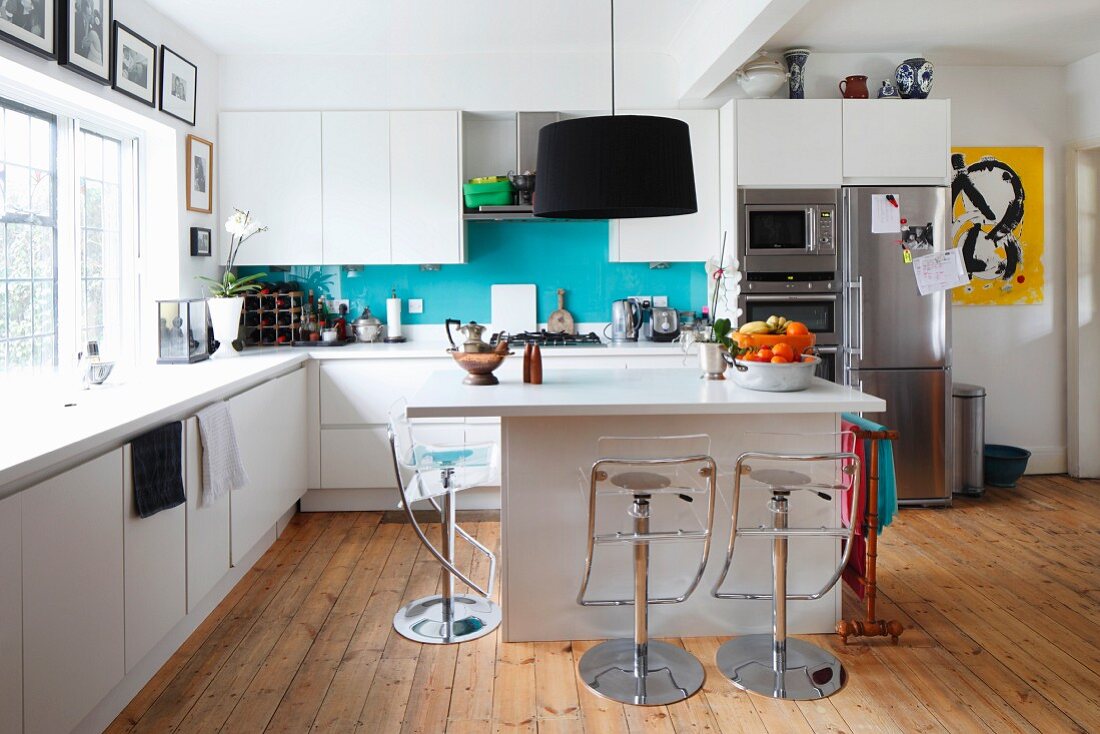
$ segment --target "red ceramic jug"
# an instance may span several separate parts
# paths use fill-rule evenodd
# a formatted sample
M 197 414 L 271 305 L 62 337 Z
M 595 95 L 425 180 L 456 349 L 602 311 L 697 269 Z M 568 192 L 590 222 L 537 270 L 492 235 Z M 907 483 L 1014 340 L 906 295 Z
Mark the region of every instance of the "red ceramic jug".
M 869 95 L 867 84 L 867 76 L 861 75 L 853 75 L 847 77 L 838 83 L 838 88 L 844 98 L 855 99 L 867 99 Z

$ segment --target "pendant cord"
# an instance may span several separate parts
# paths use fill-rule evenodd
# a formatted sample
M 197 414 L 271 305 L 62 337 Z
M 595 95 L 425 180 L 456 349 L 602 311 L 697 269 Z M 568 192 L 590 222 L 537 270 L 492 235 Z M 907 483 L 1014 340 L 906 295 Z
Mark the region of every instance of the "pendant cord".
M 611 115 L 614 116 L 616 111 L 615 63 L 615 8 L 614 0 L 610 0 L 610 25 L 611 47 Z

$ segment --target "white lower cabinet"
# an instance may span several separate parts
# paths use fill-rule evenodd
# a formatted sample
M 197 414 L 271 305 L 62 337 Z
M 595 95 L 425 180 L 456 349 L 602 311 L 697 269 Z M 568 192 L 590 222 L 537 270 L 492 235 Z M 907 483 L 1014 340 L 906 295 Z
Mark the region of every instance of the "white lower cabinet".
M 123 450 L 118 449 L 22 492 L 23 643 L 24 731 L 28 734 L 70 732 L 120 680 L 125 673 L 124 574 Z
M 181 505 L 145 518 L 139 516 L 135 507 L 132 474 L 132 453 L 130 444 L 123 447 L 124 457 L 123 487 L 124 507 L 124 557 L 126 672 L 130 670 L 184 617 L 186 608 L 186 506 Z
M 223 496 L 208 507 L 201 506 L 202 494 L 202 447 L 197 418 L 192 417 L 184 422 L 185 448 L 184 470 L 187 496 L 186 519 L 187 610 L 191 612 L 199 602 L 209 594 L 230 569 L 230 498 Z
M 305 426 L 306 404 L 306 372 L 302 369 L 268 382 L 230 399 L 229 404 L 244 466 L 249 478 L 248 486 L 230 494 L 231 544 L 231 559 L 236 566 L 244 556 L 300 497 L 305 492 L 307 477 L 307 452 Z
M 23 731 L 23 712 L 22 593 L 22 558 L 21 517 L 22 495 L 18 494 L 0 501 L 0 734 L 17 734 Z

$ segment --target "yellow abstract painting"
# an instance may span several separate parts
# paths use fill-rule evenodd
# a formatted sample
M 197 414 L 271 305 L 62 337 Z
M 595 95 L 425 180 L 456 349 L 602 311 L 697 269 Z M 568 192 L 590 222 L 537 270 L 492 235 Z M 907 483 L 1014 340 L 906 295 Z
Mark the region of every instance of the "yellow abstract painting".
M 971 284 L 953 289 L 953 303 L 965 305 L 1006 305 L 1043 303 L 1044 275 L 1042 259 L 1044 247 L 1044 151 L 1042 147 L 957 147 L 952 150 L 954 177 L 952 183 L 953 245 L 961 249 Z

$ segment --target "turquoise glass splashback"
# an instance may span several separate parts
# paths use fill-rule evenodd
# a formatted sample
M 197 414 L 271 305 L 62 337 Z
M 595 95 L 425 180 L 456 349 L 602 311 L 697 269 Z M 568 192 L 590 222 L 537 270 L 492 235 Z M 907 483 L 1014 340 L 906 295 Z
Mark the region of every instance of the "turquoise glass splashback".
M 267 270 L 271 280 L 298 280 L 317 292 L 332 297 L 349 299 L 351 312 L 357 315 L 365 305 L 385 320 L 385 301 L 393 288 L 405 302 L 404 324 L 442 323 L 446 318 L 487 322 L 490 318 L 490 285 L 532 283 L 538 286 L 538 320 L 543 323 L 557 306 L 557 288 L 566 288 L 566 307 L 578 322 L 604 322 L 610 319 L 610 301 L 634 295 L 667 296 L 671 307 L 699 312 L 706 300 L 706 277 L 702 263 L 672 263 L 665 269 L 651 269 L 648 263 L 609 263 L 607 221 L 527 222 L 472 221 L 467 224 L 468 264 L 443 266 L 437 271 L 423 271 L 417 265 L 367 266 L 355 273 L 336 266 L 298 266 L 280 274 L 264 268 L 240 268 L 245 273 Z M 407 314 L 407 301 L 411 298 L 424 299 L 423 314 Z

